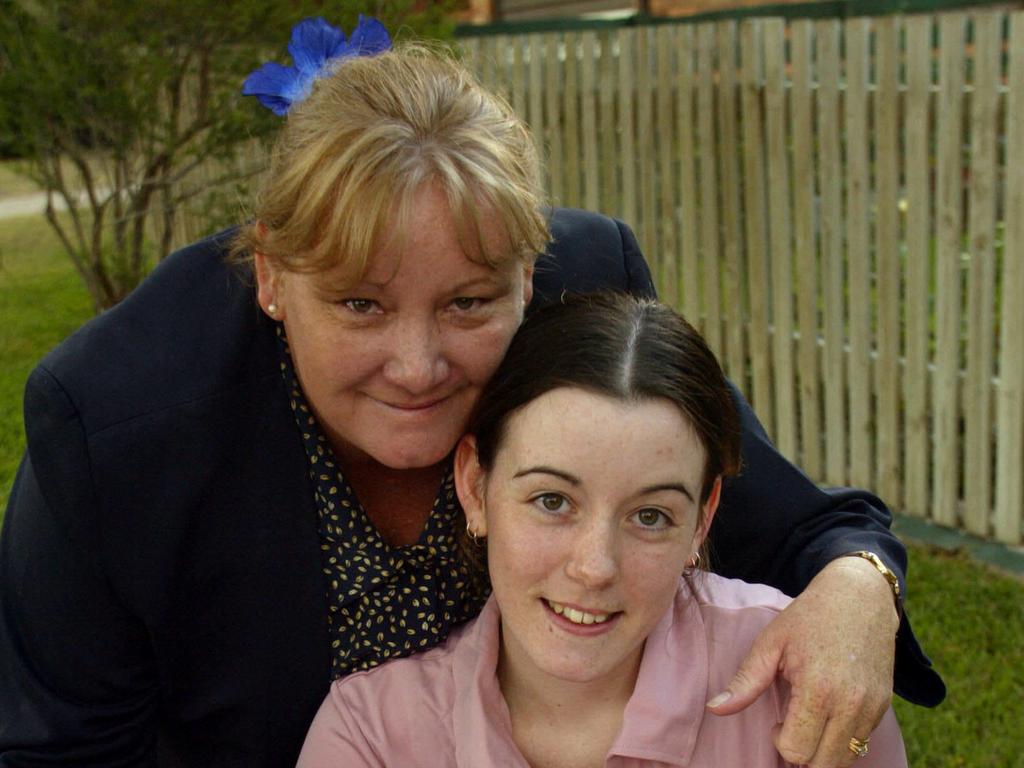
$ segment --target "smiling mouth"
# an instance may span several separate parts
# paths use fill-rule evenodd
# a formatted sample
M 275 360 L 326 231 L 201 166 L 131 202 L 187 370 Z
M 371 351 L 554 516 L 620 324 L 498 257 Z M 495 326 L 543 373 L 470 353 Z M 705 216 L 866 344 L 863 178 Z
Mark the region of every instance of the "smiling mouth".
M 546 603 L 553 612 L 565 618 L 573 623 L 582 625 L 601 624 L 607 621 L 616 614 L 602 613 L 592 613 L 572 608 L 550 600 L 545 599 Z
M 394 403 L 381 400 L 384 405 L 396 410 L 413 413 L 428 410 L 446 401 L 449 397 L 444 397 L 428 401 L 408 404 L 400 403 Z

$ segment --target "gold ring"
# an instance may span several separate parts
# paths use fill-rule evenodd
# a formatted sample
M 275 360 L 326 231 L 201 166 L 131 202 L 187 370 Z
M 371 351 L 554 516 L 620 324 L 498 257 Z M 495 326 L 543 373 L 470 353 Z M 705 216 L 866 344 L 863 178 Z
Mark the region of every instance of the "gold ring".
M 868 744 L 871 738 L 869 737 L 862 740 L 855 737 L 852 737 L 849 742 L 848 749 L 859 758 L 868 755 Z

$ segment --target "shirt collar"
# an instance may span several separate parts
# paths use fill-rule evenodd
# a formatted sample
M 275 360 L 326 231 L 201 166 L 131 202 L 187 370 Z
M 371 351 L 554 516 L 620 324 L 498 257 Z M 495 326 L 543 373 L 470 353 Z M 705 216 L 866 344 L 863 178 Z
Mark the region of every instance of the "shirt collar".
M 672 605 L 647 639 L 634 691 L 625 710 L 622 728 L 608 755 L 658 761 L 673 766 L 686 766 L 690 764 L 705 713 L 705 704 L 708 695 L 709 657 L 703 618 L 696 598 L 686 580 L 681 580 Z
M 459 638 L 453 669 L 455 696 L 452 718 L 456 753 L 456 765 L 460 768 L 477 768 L 488 765 L 499 765 L 511 768 L 530 768 L 513 741 L 510 714 L 498 682 L 497 665 L 500 643 L 500 616 L 495 598 L 491 596 L 477 619 Z

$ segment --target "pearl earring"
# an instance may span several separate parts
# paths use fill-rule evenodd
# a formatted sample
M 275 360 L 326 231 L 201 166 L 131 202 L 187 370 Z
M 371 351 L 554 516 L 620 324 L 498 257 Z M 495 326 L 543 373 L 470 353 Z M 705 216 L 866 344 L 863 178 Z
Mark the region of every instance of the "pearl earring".
M 276 315 L 278 308 L 275 303 L 271 303 L 267 306 L 267 310 L 270 315 Z

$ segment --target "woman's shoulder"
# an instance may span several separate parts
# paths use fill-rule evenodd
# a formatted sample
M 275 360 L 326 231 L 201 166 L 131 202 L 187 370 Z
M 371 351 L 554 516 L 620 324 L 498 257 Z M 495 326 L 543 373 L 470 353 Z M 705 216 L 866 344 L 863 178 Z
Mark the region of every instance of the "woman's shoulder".
M 549 222 L 552 238 L 545 253 L 541 255 L 536 265 L 533 279 L 534 297 L 530 306 L 532 310 L 559 300 L 564 292 L 577 293 L 607 290 L 625 291 L 637 296 L 654 297 L 655 291 L 649 270 L 632 230 L 624 223 L 602 214 L 570 208 L 553 208 Z
M 792 602 L 791 598 L 773 587 L 731 579 L 709 573 L 700 573 L 682 581 L 677 598 L 672 632 L 683 632 L 680 619 L 694 619 L 698 616 L 707 653 L 707 696 L 725 690 L 761 630 Z M 769 736 L 772 726 L 783 719 L 788 703 L 790 691 L 785 679 L 779 676 L 755 702 L 740 712 L 727 718 L 705 716 L 693 765 L 741 764 L 739 759 L 722 761 L 722 755 L 743 755 L 743 765 L 789 765 L 780 759 Z M 872 737 L 873 754 L 857 764 L 899 767 L 906 765 L 901 737 L 891 708 Z
M 749 651 L 760 632 L 791 602 L 791 598 L 771 586 L 746 582 L 736 579 L 730 579 L 710 573 L 699 573 L 686 580 L 686 587 L 681 589 L 677 604 L 684 605 L 691 601 L 698 611 L 708 653 L 709 689 L 723 690 Z M 785 689 L 773 690 L 770 698 L 775 705 L 789 693 Z
M 29 382 L 54 380 L 76 405 L 87 433 L 215 395 L 268 372 L 276 373 L 273 333 L 257 333 L 263 323 L 244 275 L 225 262 L 231 232 L 227 230 L 169 255 L 123 302 L 89 321 L 45 357 Z
M 752 617 L 761 612 L 776 614 L 786 607 L 793 599 L 777 589 L 767 585 L 729 578 L 712 573 L 702 572 L 692 575 L 688 580 L 689 586 L 704 613 L 723 612 L 750 612 Z
M 457 631 L 446 643 L 423 653 L 389 661 L 372 669 L 356 672 L 335 681 L 310 727 L 299 761 L 300 768 L 343 765 L 372 766 L 446 764 L 446 757 L 454 755 L 454 731 L 452 716 L 455 700 L 454 666 L 459 635 Z
M 699 645 L 707 649 L 706 661 L 712 679 L 710 684 L 724 686 L 750 649 L 757 635 L 791 602 L 790 598 L 773 587 L 726 578 L 712 573 L 698 572 L 681 578 L 671 614 L 658 631 L 667 633 L 669 647 L 677 647 L 680 642 Z M 717 683 L 715 678 L 720 675 L 728 675 Z
M 337 703 L 358 709 L 365 707 L 385 709 L 389 707 L 424 710 L 449 708 L 454 695 L 453 672 L 459 634 L 454 633 L 445 643 L 429 650 L 406 657 L 391 660 L 370 669 L 354 672 L 333 682 L 330 695 Z

